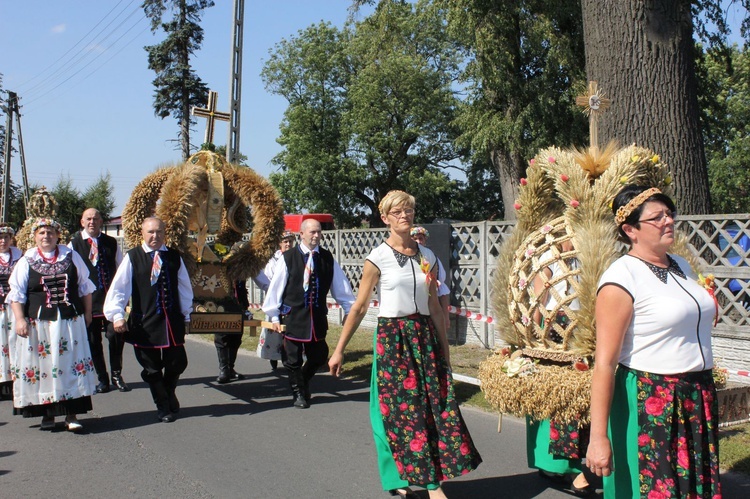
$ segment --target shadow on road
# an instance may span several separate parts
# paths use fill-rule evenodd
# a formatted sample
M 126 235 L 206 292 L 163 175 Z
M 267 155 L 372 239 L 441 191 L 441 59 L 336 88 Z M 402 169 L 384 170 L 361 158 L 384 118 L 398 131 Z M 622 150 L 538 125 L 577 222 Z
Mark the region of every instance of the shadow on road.
M 512 497 L 516 499 L 528 499 L 537 497 L 546 490 L 551 489 L 566 491 L 563 487 L 554 486 L 542 478 L 535 472 L 531 472 L 522 474 L 492 477 L 473 480 L 447 481 L 443 483 L 443 489 L 448 497 L 474 497 L 493 498 Z M 422 497 L 428 498 L 427 491 L 422 491 Z M 600 493 L 589 497 L 601 497 Z M 568 492 L 574 497 L 572 493 Z
M 218 384 L 214 376 L 206 377 L 180 378 L 176 394 L 180 398 L 180 389 L 189 386 L 203 386 L 207 389 L 217 390 L 229 397 L 232 401 L 200 406 L 190 405 L 189 400 L 181 400 L 183 405 L 178 415 L 178 419 L 206 417 L 218 418 L 227 416 L 257 414 L 269 411 L 292 408 L 291 392 L 285 371 L 280 368 L 277 372 L 244 375 L 245 379 L 222 385 Z M 369 384 L 357 379 L 336 378 L 321 372 L 311 380 L 312 406 L 323 404 L 336 403 L 343 400 L 360 401 L 369 401 Z M 103 433 L 114 430 L 124 430 L 154 424 L 164 424 L 157 421 L 155 409 L 142 412 L 131 412 L 99 417 L 87 420 L 82 433 L 90 434 Z M 143 382 L 128 383 L 132 389 L 139 392 L 149 400 L 151 396 L 147 384 Z

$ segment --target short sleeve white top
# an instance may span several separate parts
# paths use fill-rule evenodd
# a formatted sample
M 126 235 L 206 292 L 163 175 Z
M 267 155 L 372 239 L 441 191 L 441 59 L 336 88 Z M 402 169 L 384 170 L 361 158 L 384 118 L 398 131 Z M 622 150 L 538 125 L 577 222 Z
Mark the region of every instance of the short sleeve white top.
M 697 277 L 685 259 L 671 254 L 670 267 L 664 269 L 649 264 L 633 256 L 625 255 L 614 262 L 601 277 L 598 289 L 608 285 L 619 286 L 633 298 L 633 316 L 625 334 L 619 359 L 620 363 L 633 369 L 659 374 L 674 374 L 711 369 L 713 365 L 711 342 L 711 331 L 716 310 L 713 299 L 705 288 L 697 282 Z
M 555 256 L 552 250 L 548 250 L 539 257 L 539 265 L 542 267 L 546 266 L 550 270 L 552 279 L 558 276 L 563 272 L 559 260 L 555 260 Z M 568 281 L 564 279 L 552 286 L 560 297 L 564 297 L 568 295 Z M 547 293 L 547 297 L 545 305 L 546 310 L 553 310 L 557 305 L 557 301 L 552 293 Z M 579 263 L 576 258 L 567 259 L 566 265 L 572 270 L 579 268 Z M 579 310 L 581 305 L 577 297 L 568 304 L 570 310 Z
M 380 298 L 379 317 L 402 317 L 417 313 L 424 315 L 429 315 L 428 297 L 428 283 L 427 276 L 420 266 L 421 260 L 425 260 L 430 272 L 434 273 L 437 259 L 432 251 L 425 247 L 420 245 L 416 257 L 411 257 L 398 253 L 386 243 L 382 243 L 367 256 L 367 260 L 376 266 L 380 272 L 378 287 L 378 293 Z

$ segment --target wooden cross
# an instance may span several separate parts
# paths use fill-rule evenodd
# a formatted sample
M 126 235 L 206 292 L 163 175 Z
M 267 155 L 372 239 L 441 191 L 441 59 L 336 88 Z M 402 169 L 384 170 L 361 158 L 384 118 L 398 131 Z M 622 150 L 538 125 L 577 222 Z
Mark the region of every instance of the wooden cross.
M 225 112 L 216 111 L 216 106 L 218 93 L 214 91 L 209 91 L 207 108 L 198 108 L 194 106 L 191 110 L 191 115 L 207 118 L 207 122 L 204 143 L 213 143 L 214 131 L 214 126 L 215 120 L 226 121 L 230 121 L 231 115 Z
M 599 89 L 596 81 L 589 81 L 588 90 L 587 94 L 576 97 L 576 104 L 583 107 L 583 112 L 589 116 L 590 132 L 590 148 L 594 148 L 598 149 L 598 129 L 597 125 L 599 114 L 603 113 L 611 104 L 611 100 L 604 97 L 604 93 Z

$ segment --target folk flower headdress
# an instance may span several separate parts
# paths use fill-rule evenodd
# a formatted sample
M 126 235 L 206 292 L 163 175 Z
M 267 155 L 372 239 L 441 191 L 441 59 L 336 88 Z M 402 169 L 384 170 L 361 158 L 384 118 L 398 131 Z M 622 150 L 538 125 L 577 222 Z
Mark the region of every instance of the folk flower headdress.
M 622 225 L 631 213 L 653 195 L 661 193 L 661 191 L 657 188 L 653 187 L 644 191 L 636 196 L 623 206 L 619 207 L 616 213 L 615 220 L 618 225 Z
M 53 219 L 44 217 L 40 217 L 35 220 L 31 227 L 31 234 L 33 235 L 36 231 L 42 227 L 47 226 L 54 228 L 56 231 L 60 232 L 61 228 L 61 225 Z
M 14 236 L 15 235 L 15 231 L 14 230 L 11 226 L 5 224 L 1 224 L 3 225 L 0 225 L 0 234 L 10 234 L 10 236 Z
M 419 226 L 414 226 L 410 231 L 410 236 L 413 237 L 421 234 L 425 236 L 425 238 L 429 238 L 429 232 L 426 228 Z

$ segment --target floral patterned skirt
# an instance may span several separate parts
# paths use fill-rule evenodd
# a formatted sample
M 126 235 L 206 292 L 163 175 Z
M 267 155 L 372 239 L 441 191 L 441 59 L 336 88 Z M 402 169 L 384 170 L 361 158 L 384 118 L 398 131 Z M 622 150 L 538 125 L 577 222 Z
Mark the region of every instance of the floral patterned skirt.
M 41 414 L 48 415 L 61 415 L 90 406 L 90 400 L 82 404 L 69 402 L 79 398 L 88 397 L 94 393 L 97 379 L 92 360 L 83 315 L 70 320 L 44 321 L 38 320 L 31 323 L 28 328 L 29 334 L 27 338 L 17 337 L 16 353 L 12 368 L 15 381 L 13 387 L 15 413 L 30 417 Z M 51 412 L 42 406 L 54 404 L 61 405 Z
M 660 375 L 631 369 L 620 365 L 616 373 L 614 394 L 610 418 L 610 437 L 613 449 L 614 473 L 604 479 L 605 497 L 645 497 L 649 499 L 676 498 L 721 498 L 718 456 L 718 403 L 711 370 L 673 375 Z
M 582 451 L 589 441 L 581 435 L 587 431 L 580 429 L 578 423 L 560 424 L 547 419 L 536 422 L 527 416 L 526 421 L 527 462 L 529 467 L 543 470 L 552 473 L 565 474 L 580 473 L 582 469 L 581 459 L 584 454 Z
M 370 414 L 378 457 L 383 488 L 389 490 L 409 485 L 436 488 L 441 481 L 470 472 L 478 466 L 482 460 L 474 445 L 454 395 L 451 372 L 444 359 L 442 349 L 430 318 L 426 316 L 414 315 L 403 318 L 379 318 L 374 343 L 374 356 L 370 406 Z
M 11 319 L 12 313 L 8 307 L 4 305 L 0 305 L 0 386 L 5 385 L 9 386 L 13 382 L 11 367 L 12 361 L 15 351 L 16 336 Z

